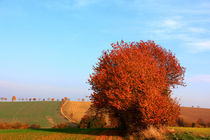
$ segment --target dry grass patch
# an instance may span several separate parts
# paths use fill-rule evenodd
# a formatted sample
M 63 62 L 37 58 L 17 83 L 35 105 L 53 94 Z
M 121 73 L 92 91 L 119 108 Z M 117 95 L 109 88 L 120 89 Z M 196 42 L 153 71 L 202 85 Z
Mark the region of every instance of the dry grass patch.
M 74 101 L 67 101 L 67 102 L 63 107 L 63 113 L 67 116 L 71 116 L 72 120 L 73 120 L 79 124 L 81 119 L 85 114 L 86 112 L 89 108 L 91 104 L 90 102 L 86 102 Z
M 157 128 L 152 126 L 149 126 L 148 128 L 134 135 L 137 137 L 141 140 L 149 139 L 162 140 L 167 140 L 168 137 L 167 136 L 170 132 L 170 130 L 166 127 Z

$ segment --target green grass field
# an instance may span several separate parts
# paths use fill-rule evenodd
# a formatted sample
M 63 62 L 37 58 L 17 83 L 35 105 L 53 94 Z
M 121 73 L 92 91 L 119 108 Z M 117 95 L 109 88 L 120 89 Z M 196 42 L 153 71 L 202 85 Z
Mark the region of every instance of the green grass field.
M 173 127 L 171 128 L 175 130 L 175 132 L 171 137 L 175 138 L 173 139 L 193 140 L 210 140 L 210 128 L 200 128 L 184 127 Z
M 10 140 L 49 140 L 47 139 L 54 140 L 130 140 L 128 139 L 132 138 L 135 140 L 138 138 L 128 136 L 124 137 L 120 136 L 120 131 L 115 129 L 85 129 L 73 128 L 71 129 L 43 129 L 33 130 L 29 129 L 15 130 L 0 130 L 0 139 Z M 173 134 L 169 135 L 166 139 L 179 140 L 210 140 L 210 128 L 193 128 L 173 127 L 174 131 Z
M 118 130 L 100 129 L 84 129 L 75 128 L 71 129 L 42 129 L 34 130 L 28 129 L 4 130 L 0 130 L 0 139 L 7 140 L 98 140 L 109 139 L 111 138 L 113 140 L 120 140 L 123 138 L 118 134 Z
M 65 123 L 69 122 L 60 114 L 60 102 L 54 101 L 55 102 L 49 101 L 51 102 L 45 101 L 46 102 L 38 101 L 36 102 L 0 102 L 0 122 L 7 122 L 12 123 L 19 122 L 27 124 L 38 124 L 42 127 L 47 128 L 51 127 L 55 124 L 60 123 Z

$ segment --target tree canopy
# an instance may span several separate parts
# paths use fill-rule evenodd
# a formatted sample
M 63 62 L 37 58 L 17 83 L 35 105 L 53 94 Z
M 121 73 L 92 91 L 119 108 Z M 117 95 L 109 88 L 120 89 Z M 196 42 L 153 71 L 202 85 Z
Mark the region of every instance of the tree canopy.
M 94 105 L 97 109 L 105 109 L 109 112 L 111 116 L 118 118 L 121 125 L 126 129 L 135 130 L 145 128 L 149 125 L 159 126 L 160 125 L 166 124 L 176 119 L 179 113 L 179 105 L 177 101 L 171 98 L 171 89 L 179 85 L 184 86 L 184 78 L 185 68 L 181 66 L 178 60 L 172 52 L 165 49 L 151 41 L 143 42 L 145 41 L 127 43 L 121 40 L 121 43 L 111 44 L 112 48 L 111 50 L 104 51 L 102 56 L 98 59 L 98 63 L 93 67 L 94 71 L 90 76 L 89 82 L 93 91 L 91 98 Z

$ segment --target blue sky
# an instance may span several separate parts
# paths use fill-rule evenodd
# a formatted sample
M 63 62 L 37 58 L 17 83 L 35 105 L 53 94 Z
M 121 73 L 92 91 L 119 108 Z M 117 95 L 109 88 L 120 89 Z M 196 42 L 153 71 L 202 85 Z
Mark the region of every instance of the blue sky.
M 97 58 L 101 56 L 103 50 L 110 49 L 110 44 L 117 41 L 123 40 L 128 42 L 132 41 L 149 40 L 153 40 L 163 47 L 171 50 L 186 69 L 186 81 L 187 87 L 180 87 L 174 90 L 174 97 L 180 98 L 181 105 L 186 106 L 198 106 L 210 108 L 210 23 L 210 0 L 162 0 L 158 1 L 154 0 L 44 0 L 0 0 L 0 63 L 1 67 L 0 72 L 0 96 L 10 98 L 15 94 L 17 98 L 40 97 L 50 97 L 61 98 L 65 96 L 74 99 L 81 98 L 91 93 L 87 81 L 89 75 L 92 71 L 92 66 L 96 64 Z

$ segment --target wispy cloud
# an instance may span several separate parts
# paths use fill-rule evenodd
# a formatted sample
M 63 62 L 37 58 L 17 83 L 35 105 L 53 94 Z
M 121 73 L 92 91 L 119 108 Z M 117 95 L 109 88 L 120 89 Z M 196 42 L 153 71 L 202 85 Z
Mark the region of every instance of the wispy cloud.
M 203 38 L 204 34 L 206 36 L 210 35 L 210 31 L 208 28 L 200 27 L 196 27 L 193 23 L 189 22 L 185 19 L 182 17 L 169 17 L 171 18 L 166 18 L 155 22 L 150 25 L 153 30 L 151 30 L 151 34 L 152 32 L 158 39 L 167 40 L 180 40 L 180 41 L 185 48 L 190 52 L 197 53 L 205 51 L 210 51 L 210 40 L 206 39 L 208 38 Z
M 210 74 L 208 75 L 209 74 L 205 75 L 196 75 L 188 79 L 188 81 L 193 82 L 197 82 L 206 83 L 210 83 Z
M 172 29 L 176 29 L 182 26 L 182 24 L 180 22 L 173 19 L 165 19 L 167 20 L 163 20 L 163 22 L 162 27 Z
M 46 4 L 47 8 L 54 9 L 58 9 L 71 10 L 80 8 L 88 6 L 94 4 L 98 3 L 102 0 L 57 0 L 53 1 L 48 1 Z
M 76 0 L 75 3 L 76 8 L 77 7 L 81 7 L 89 5 L 94 4 L 99 2 L 99 0 Z
M 150 25 L 151 29 L 151 33 L 155 35 L 158 39 L 167 40 L 176 39 L 183 40 L 191 40 L 191 38 L 184 32 L 186 24 L 182 19 L 181 17 L 169 17 L 171 18 L 167 18 L 156 21 Z
M 210 40 L 204 40 L 202 41 L 193 41 L 189 43 L 186 43 L 188 47 L 194 50 L 195 51 L 201 52 L 206 51 L 210 51 Z
M 195 27 L 190 27 L 188 28 L 189 32 L 198 33 L 203 33 L 207 32 L 207 30 L 203 28 Z

